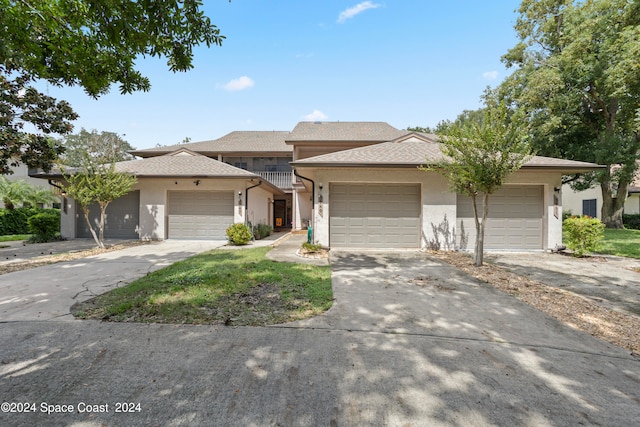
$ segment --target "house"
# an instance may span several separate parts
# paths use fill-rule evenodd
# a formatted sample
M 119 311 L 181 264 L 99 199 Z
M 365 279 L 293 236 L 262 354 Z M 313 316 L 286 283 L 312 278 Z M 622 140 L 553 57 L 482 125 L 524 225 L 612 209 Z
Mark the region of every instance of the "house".
M 575 215 L 586 215 L 601 219 L 602 217 L 602 205 L 603 201 L 601 188 L 599 186 L 582 191 L 574 191 L 569 184 L 563 184 L 564 202 L 563 207 L 565 211 L 570 212 Z M 639 167 L 633 180 L 627 190 L 627 197 L 624 207 L 623 214 L 640 214 L 640 167 Z
M 265 222 L 277 228 L 303 229 L 311 226 L 314 242 L 333 247 L 468 249 L 473 247 L 475 228 L 470 200 L 451 191 L 446 180 L 440 174 L 418 170 L 419 166 L 442 157 L 436 136 L 401 130 L 382 122 L 301 122 L 292 131 L 234 132 L 215 140 L 133 151 L 141 159 L 117 163 L 117 170 L 137 175 L 138 182 L 131 193 L 113 202 L 107 212 L 107 236 L 149 239 L 184 238 L 223 239 L 225 227 L 235 222 Z M 485 244 L 486 249 L 547 249 L 561 243 L 562 225 L 561 175 L 598 169 L 595 164 L 535 156 L 509 179 L 508 183 L 491 197 Z M 62 222 L 65 237 L 87 236 L 78 208 L 69 200 Z

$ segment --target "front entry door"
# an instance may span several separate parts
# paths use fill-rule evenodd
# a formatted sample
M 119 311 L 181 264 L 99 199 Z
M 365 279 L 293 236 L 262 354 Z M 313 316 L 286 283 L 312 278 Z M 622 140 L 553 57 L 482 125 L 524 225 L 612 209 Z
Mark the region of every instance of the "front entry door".
M 287 224 L 288 226 L 286 211 L 287 213 L 286 204 L 286 200 L 274 200 L 274 228 L 287 228 Z

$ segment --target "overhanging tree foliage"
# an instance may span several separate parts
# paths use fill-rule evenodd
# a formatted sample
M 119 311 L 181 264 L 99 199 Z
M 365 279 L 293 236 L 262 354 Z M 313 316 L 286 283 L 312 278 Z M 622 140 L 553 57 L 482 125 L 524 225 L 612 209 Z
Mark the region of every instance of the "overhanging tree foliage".
M 78 118 L 67 102 L 60 101 L 41 93 L 32 86 L 36 81 L 43 80 L 53 85 L 81 86 L 92 98 L 108 92 L 112 84 L 118 84 L 121 93 L 150 90 L 150 81 L 135 68 L 135 61 L 142 57 L 166 57 L 170 71 L 186 71 L 192 68 L 193 48 L 199 45 L 221 45 L 224 38 L 202 11 L 202 2 L 197 0 L 90 1 L 86 0 L 36 1 L 14 0 L 0 0 L 0 173 L 6 174 L 17 157 L 32 167 L 50 168 L 54 160 L 62 151 L 62 147 L 46 137 L 51 133 L 66 134 L 72 130 L 71 121 Z M 29 124 L 35 125 L 35 131 L 29 128 Z
M 522 113 L 510 111 L 504 103 L 496 103 L 488 99 L 488 106 L 483 112 L 482 120 L 471 120 L 464 122 L 453 122 L 439 133 L 441 148 L 446 158 L 424 169 L 437 171 L 446 177 L 453 191 L 469 196 L 472 201 L 476 234 L 474 257 L 474 264 L 480 267 L 483 263 L 483 249 L 485 228 L 489 207 L 489 197 L 503 185 L 508 176 L 520 168 L 531 157 L 531 149 L 526 135 L 523 131 Z
M 63 187 L 66 193 L 73 198 L 82 209 L 83 215 L 91 233 L 99 248 L 104 248 L 104 233 L 106 210 L 110 202 L 128 193 L 136 182 L 136 178 L 132 175 L 116 172 L 115 162 L 108 165 L 99 165 L 92 163 L 87 163 L 80 169 L 67 171 L 61 166 L 64 179 Z M 90 218 L 90 206 L 96 202 L 100 210 L 99 224 L 92 224 Z
M 597 163 L 610 166 L 600 172 L 585 175 L 573 184 L 578 190 L 599 184 L 603 194 L 602 220 L 608 227 L 621 228 L 623 210 L 629 184 L 632 180 L 640 153 L 640 2 L 624 0 L 523 0 L 519 9 L 520 14 L 515 27 L 521 41 L 502 58 L 506 65 L 516 67 L 514 72 L 500 87 L 501 94 L 527 111 L 533 146 L 540 154 Z

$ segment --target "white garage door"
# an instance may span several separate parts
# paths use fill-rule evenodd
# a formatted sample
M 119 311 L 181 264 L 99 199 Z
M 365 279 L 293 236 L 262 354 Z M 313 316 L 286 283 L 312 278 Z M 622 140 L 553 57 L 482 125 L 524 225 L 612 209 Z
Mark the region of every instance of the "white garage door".
M 139 211 L 139 205 L 140 195 L 139 191 L 131 191 L 125 195 L 109 203 L 105 211 L 105 219 L 104 238 L 138 239 Z M 77 214 L 76 219 L 76 236 L 80 238 L 92 238 L 81 208 L 78 206 L 76 210 Z M 99 226 L 100 216 L 100 209 L 97 203 L 92 203 L 89 208 L 89 217 L 94 229 L 97 232 Z
M 168 191 L 168 238 L 195 239 L 226 239 L 226 228 L 233 224 L 233 211 L 234 205 L 233 192 L 193 191 Z
M 543 186 L 513 186 L 509 185 L 503 187 L 494 194 L 489 196 L 489 211 L 485 232 L 484 249 L 541 249 L 543 245 Z M 457 200 L 457 212 L 456 231 L 457 237 L 463 249 L 473 249 L 475 240 L 475 228 L 472 204 L 469 197 L 458 195 Z M 481 216 L 481 203 L 478 203 L 478 207 Z
M 420 186 L 416 184 L 330 184 L 330 246 L 336 247 L 410 248 L 418 248 L 420 244 Z

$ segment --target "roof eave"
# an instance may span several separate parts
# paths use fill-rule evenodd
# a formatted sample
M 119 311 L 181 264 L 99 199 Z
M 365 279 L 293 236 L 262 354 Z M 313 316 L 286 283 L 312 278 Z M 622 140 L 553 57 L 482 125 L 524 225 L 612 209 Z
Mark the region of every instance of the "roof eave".
M 525 165 L 520 168 L 524 170 L 545 171 L 550 171 L 568 173 L 574 174 L 577 173 L 582 173 L 591 172 L 602 169 L 606 168 L 606 166 L 597 165 L 591 166 L 585 166 L 549 165 Z
M 316 162 L 312 163 L 300 162 L 291 162 L 291 167 L 321 167 L 344 168 L 348 167 L 375 168 L 417 168 L 421 166 L 425 166 L 425 164 L 411 163 L 388 163 L 366 162 L 351 162 L 347 163 L 325 162 Z

